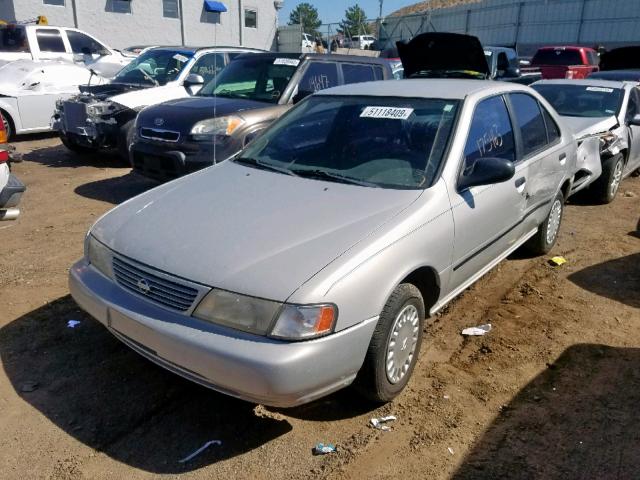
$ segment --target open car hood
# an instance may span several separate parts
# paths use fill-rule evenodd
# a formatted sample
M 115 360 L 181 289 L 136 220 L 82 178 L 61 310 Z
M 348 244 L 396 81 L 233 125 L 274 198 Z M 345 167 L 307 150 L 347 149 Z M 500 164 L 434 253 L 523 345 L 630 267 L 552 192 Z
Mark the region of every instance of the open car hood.
M 600 70 L 605 71 L 631 69 L 640 69 L 640 46 L 628 46 L 619 48 L 613 49 L 601 55 L 600 64 Z
M 451 33 L 439 33 L 433 32 L 418 35 L 408 42 L 397 42 L 398 53 L 401 59 L 405 72 L 405 76 L 409 77 L 423 71 L 443 71 L 462 71 L 477 72 L 488 77 L 490 73 L 482 45 L 477 37 L 467 35 Z

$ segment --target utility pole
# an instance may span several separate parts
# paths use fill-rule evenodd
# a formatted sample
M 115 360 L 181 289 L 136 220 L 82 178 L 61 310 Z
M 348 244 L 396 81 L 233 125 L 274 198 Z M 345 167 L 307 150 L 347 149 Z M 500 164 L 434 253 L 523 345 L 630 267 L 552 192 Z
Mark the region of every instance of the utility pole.
M 384 0 L 379 0 L 379 16 L 380 20 L 382 18 L 383 4 Z

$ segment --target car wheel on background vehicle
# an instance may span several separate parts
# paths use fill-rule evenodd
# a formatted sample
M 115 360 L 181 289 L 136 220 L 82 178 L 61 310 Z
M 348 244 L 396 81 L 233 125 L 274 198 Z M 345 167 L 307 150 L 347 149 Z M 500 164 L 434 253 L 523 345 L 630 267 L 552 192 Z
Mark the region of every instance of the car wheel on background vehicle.
M 404 388 L 408 382 L 417 361 L 423 334 L 422 329 L 425 316 L 425 308 L 423 299 L 418 289 L 413 284 L 400 284 L 392 293 L 383 309 L 369 346 L 363 366 L 358 375 L 355 385 L 364 396 L 376 402 L 388 402 L 397 396 Z
M 135 125 L 135 119 L 129 121 L 122 126 L 118 134 L 117 145 L 117 149 L 118 153 L 122 160 L 124 162 L 128 165 L 130 164 L 129 155 L 129 146 L 131 143 L 134 131 Z
M 7 140 L 11 140 L 14 132 L 13 131 L 13 127 L 11 122 L 8 116 L 4 111 L 0 110 L 0 118 L 1 116 L 3 122 L 4 128 L 6 131 Z
M 539 227 L 537 232 L 525 245 L 526 250 L 535 255 L 542 255 L 548 253 L 556 243 L 560 228 L 564 209 L 565 198 L 563 193 L 559 192 L 553 201 L 548 215 L 544 222 Z
M 96 149 L 78 144 L 75 140 L 64 135 L 60 135 L 60 138 L 64 146 L 68 149 L 76 153 L 81 154 L 87 154 L 92 153 L 96 151 Z
M 589 192 L 594 200 L 603 203 L 609 203 L 614 200 L 622 180 L 624 168 L 624 157 L 622 153 L 619 153 L 604 160 L 602 167 L 602 174 L 589 188 Z

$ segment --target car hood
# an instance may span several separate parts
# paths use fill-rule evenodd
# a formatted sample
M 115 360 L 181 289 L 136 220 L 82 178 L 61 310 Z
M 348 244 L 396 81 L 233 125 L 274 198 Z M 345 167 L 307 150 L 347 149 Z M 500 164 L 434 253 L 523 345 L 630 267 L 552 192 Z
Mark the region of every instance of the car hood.
M 143 110 L 139 115 L 138 126 L 153 126 L 156 119 L 163 118 L 163 128 L 173 129 L 177 131 L 190 130 L 194 123 L 207 118 L 220 117 L 242 112 L 242 111 L 273 107 L 274 105 L 269 103 L 242 99 L 203 97 L 196 96 L 173 100 Z
M 407 78 L 421 71 L 439 71 L 464 70 L 478 72 L 488 76 L 490 72 L 485 56 L 483 48 L 478 38 L 474 36 L 451 33 L 422 33 L 406 43 L 401 41 L 396 44 Z
M 564 121 L 572 130 L 576 139 L 579 139 L 586 136 L 593 135 L 611 130 L 613 128 L 618 125 L 618 121 L 615 116 L 590 118 L 579 117 L 563 116 Z
M 423 191 L 370 188 L 295 177 L 242 166 L 229 161 L 159 187 L 126 202 L 113 210 L 96 223 L 91 232 L 96 238 L 118 253 L 155 268 L 202 284 L 259 297 L 284 301 L 305 282 L 356 244 L 391 220 L 416 200 Z
M 117 103 L 131 109 L 138 109 L 149 105 L 153 105 L 177 98 L 182 98 L 190 95 L 184 87 L 175 83 L 170 83 L 165 85 L 161 86 L 138 89 L 127 91 L 123 93 L 111 96 L 109 100 Z

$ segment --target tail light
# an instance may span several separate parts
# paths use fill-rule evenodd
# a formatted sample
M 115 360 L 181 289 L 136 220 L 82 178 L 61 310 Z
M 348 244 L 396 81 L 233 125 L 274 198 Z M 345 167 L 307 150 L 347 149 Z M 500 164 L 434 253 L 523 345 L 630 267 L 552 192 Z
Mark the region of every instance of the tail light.
M 8 139 L 7 136 L 7 132 L 4 126 L 2 115 L 0 115 L 0 163 L 8 162 L 8 152 L 5 148 Z
M 567 70 L 565 77 L 567 79 L 574 79 L 574 71 L 572 70 Z

